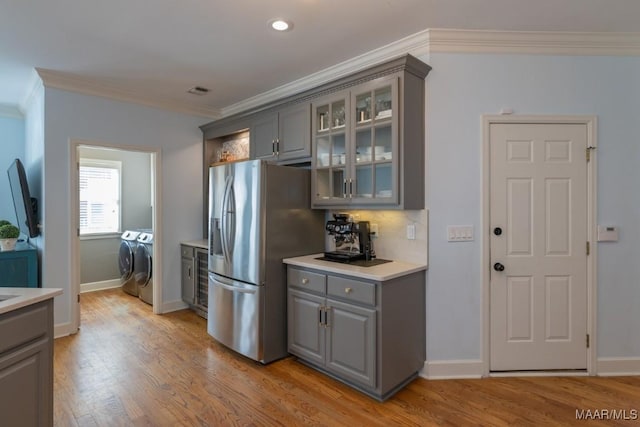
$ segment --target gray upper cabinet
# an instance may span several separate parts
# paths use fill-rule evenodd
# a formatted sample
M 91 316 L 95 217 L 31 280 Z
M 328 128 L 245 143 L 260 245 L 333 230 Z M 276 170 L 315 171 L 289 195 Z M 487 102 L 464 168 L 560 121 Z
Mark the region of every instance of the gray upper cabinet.
M 316 208 L 424 209 L 424 80 L 406 72 L 398 72 L 353 87 L 340 94 L 313 102 L 312 145 L 312 205 Z
M 311 153 L 310 130 L 310 103 L 301 103 L 273 112 L 258 113 L 253 120 L 250 129 L 250 137 L 252 153 L 251 157 L 283 162 L 309 158 Z

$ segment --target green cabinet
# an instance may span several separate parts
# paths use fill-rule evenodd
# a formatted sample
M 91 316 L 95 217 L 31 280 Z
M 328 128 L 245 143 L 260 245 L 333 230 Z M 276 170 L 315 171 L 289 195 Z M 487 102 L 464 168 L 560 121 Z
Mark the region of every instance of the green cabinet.
M 423 366 L 425 358 L 425 329 L 424 272 L 418 272 L 383 282 L 379 282 L 303 268 L 288 266 L 287 279 L 288 291 L 288 351 L 309 365 L 330 375 L 379 400 L 386 399 L 415 377 Z
M 19 242 L 14 251 L 0 251 L 0 287 L 27 287 L 34 288 L 38 287 L 38 264 L 37 249 L 23 242 Z

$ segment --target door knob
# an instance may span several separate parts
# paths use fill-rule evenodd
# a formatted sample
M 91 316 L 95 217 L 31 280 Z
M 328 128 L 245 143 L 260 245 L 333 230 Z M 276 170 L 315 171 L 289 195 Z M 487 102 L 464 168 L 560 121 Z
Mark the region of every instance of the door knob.
M 499 263 L 495 263 L 493 267 L 495 269 L 493 270 L 500 271 L 498 272 L 504 271 L 505 268 L 504 265 L 498 262 Z
M 500 227 L 496 227 L 495 229 L 494 227 L 494 233 L 496 236 L 500 236 L 502 233 L 502 229 Z

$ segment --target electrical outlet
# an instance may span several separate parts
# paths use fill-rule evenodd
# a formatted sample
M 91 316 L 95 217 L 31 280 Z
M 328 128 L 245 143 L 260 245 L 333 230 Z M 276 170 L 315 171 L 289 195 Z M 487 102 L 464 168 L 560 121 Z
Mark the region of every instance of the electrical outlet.
M 370 225 L 370 232 L 373 238 L 374 237 L 378 237 L 379 235 L 379 228 L 377 223 L 373 223 L 371 224 Z
M 415 224 L 410 224 L 406 226 L 406 231 L 407 239 L 410 240 L 415 240 L 416 238 L 416 228 Z

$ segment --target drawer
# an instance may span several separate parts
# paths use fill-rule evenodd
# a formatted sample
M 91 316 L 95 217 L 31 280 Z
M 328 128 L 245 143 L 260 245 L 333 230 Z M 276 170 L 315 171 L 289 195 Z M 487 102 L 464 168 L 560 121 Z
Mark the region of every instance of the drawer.
M 195 248 L 190 246 L 181 245 L 181 256 L 185 258 L 191 258 L 194 256 L 194 252 Z
M 350 301 L 356 302 L 372 306 L 375 306 L 376 302 L 375 294 L 376 288 L 375 284 L 332 276 L 328 276 L 327 281 L 327 292 L 328 296 Z
M 0 354 L 11 349 L 31 341 L 39 337 L 47 334 L 49 325 L 49 313 L 47 304 L 40 303 L 0 315 Z
M 293 286 L 298 288 L 323 294 L 326 292 L 326 275 L 305 271 L 289 267 L 287 272 L 288 282 L 287 282 L 289 286 Z

